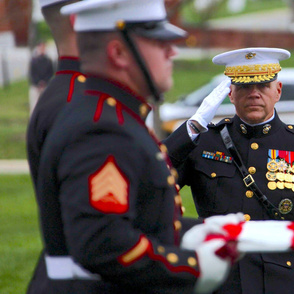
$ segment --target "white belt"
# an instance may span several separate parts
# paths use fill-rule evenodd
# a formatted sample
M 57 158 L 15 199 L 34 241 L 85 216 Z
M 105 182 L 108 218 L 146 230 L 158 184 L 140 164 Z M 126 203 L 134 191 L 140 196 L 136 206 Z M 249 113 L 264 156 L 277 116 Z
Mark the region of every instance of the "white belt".
M 45 260 L 47 271 L 48 277 L 51 279 L 80 279 L 97 280 L 101 280 L 101 277 L 97 274 L 93 274 L 88 271 L 81 266 L 74 262 L 71 256 L 51 256 L 45 255 Z

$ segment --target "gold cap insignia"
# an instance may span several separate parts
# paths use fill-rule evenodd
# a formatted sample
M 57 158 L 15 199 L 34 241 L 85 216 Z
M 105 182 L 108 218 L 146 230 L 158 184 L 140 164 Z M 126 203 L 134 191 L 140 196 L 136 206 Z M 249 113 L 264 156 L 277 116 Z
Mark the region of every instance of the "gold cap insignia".
M 253 53 L 251 52 L 245 55 L 246 60 L 247 59 L 251 59 L 255 57 L 256 55 L 256 53 Z

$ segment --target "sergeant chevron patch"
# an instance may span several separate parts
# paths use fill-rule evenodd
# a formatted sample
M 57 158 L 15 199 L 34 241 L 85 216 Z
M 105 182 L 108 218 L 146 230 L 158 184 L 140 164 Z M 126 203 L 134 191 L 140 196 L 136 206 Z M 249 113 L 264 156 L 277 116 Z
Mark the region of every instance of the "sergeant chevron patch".
M 90 203 L 92 207 L 104 213 L 117 213 L 115 214 L 125 213 L 128 209 L 128 201 L 129 183 L 127 179 L 117 165 L 114 156 L 109 156 L 101 168 L 97 170 L 94 174 L 90 175 L 88 180 L 89 188 Z

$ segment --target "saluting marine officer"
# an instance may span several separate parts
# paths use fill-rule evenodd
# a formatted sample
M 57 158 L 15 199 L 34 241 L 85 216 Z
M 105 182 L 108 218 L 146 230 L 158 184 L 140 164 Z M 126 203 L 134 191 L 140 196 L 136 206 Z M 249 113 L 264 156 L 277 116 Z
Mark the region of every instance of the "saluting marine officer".
M 279 118 L 278 114 L 275 110 L 275 104 L 279 101 L 282 90 L 282 84 L 279 80 L 278 73 L 281 69 L 279 61 L 290 57 L 290 53 L 286 50 L 278 48 L 246 48 L 222 53 L 213 58 L 214 63 L 225 66 L 224 74 L 230 78 L 222 82 L 203 102 L 195 114 L 165 141 L 173 164 L 178 168 L 180 186 L 189 185 L 191 189 L 197 210 L 200 216 L 205 218 L 214 215 L 222 215 L 242 210 L 247 221 L 252 220 L 284 219 L 293 221 L 294 181 L 294 131 L 293 126 L 284 124 Z M 280 293 L 292 293 L 294 288 L 293 273 L 294 256 L 292 252 L 285 254 L 253 254 L 247 255 L 237 264 L 228 280 L 216 293 L 250 293 L 259 294 Z M 213 118 L 218 107 L 227 95 L 235 106 L 236 114 L 233 118 L 227 118 L 214 125 L 209 123 Z
M 172 86 L 172 57 L 176 54 L 171 42 L 185 36 L 185 32 L 167 22 L 163 0 L 86 0 L 62 7 L 63 14 L 76 14 L 74 27 L 77 32 L 82 71 L 87 75 L 84 94 L 75 96 L 60 112 L 43 146 L 38 177 L 37 192 L 42 232 L 46 251 L 47 287 L 43 289 L 44 280 L 36 279 L 32 282 L 41 289 L 39 293 L 204 293 L 218 287 L 225 279 L 237 252 L 223 240 L 204 240 L 210 229 L 211 219 L 196 226 L 195 236 L 190 243 L 198 243 L 194 250 L 185 249 L 189 241 L 184 242 L 180 248 L 181 237 L 189 227 L 195 229 L 196 220 L 182 219 L 181 214 L 181 199 L 175 184 L 175 172 L 169 165 L 164 147 L 149 132 L 145 125 L 145 119 L 150 109 L 146 99 L 152 95 L 157 98 Z M 227 217 L 220 217 L 217 223 L 240 222 L 240 213 Z

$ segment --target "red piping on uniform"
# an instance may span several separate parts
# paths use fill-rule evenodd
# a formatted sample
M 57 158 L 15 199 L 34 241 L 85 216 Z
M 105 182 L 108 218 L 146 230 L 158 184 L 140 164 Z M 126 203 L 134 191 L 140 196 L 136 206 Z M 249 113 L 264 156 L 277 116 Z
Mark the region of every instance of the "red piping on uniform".
M 138 242 L 132 247 L 122 255 L 118 257 L 118 262 L 123 265 L 125 266 L 129 266 L 133 264 L 139 260 L 147 254 L 147 253 L 151 248 L 151 242 L 143 235 L 141 235 Z M 147 240 L 148 242 L 148 246 L 147 246 L 145 251 L 144 251 L 135 258 L 132 258 L 132 260 L 127 262 L 123 260 L 124 256 L 134 249 L 135 248 L 141 243 L 143 239 Z
M 189 266 L 183 266 L 185 265 L 179 266 L 174 266 L 169 262 L 167 260 L 164 256 L 155 254 L 151 243 L 151 246 L 149 247 L 147 252 L 150 258 L 161 262 L 172 272 L 177 273 L 183 272 L 187 272 L 197 277 L 199 277 L 200 273 L 199 271 Z
M 71 101 L 74 90 L 74 86 L 75 80 L 77 77 L 77 76 L 82 75 L 81 73 L 76 71 L 70 70 L 64 70 L 56 72 L 56 75 L 63 74 L 72 74 L 72 76 L 70 80 L 68 96 L 67 97 L 67 102 L 69 102 Z
M 71 56 L 61 56 L 60 55 L 59 60 L 66 60 L 64 59 L 69 60 L 79 60 L 80 58 L 79 57 Z
M 119 124 L 123 124 L 124 122 L 123 113 L 121 112 L 125 111 L 135 119 L 137 120 L 137 122 L 146 127 L 143 120 L 140 117 L 140 116 L 135 113 L 129 108 L 117 100 L 116 109 L 116 111 Z M 85 94 L 88 95 L 96 96 L 100 97 L 99 101 L 98 102 L 94 118 L 94 121 L 98 121 L 101 115 L 104 101 L 108 98 L 111 97 L 110 95 L 96 90 L 85 90 Z
M 94 117 L 94 121 L 98 121 L 99 120 L 102 113 L 104 101 L 109 97 L 107 94 L 103 93 L 102 92 L 98 101 L 97 106 Z
M 123 107 L 124 106 L 120 103 L 117 103 L 116 106 L 116 111 L 118 119 L 119 124 L 122 125 L 124 122 L 124 118 L 122 113 Z
M 148 255 L 150 259 L 157 261 L 162 262 L 166 268 L 172 272 L 177 273 L 183 272 L 187 272 L 197 277 L 199 277 L 200 273 L 198 270 L 194 269 L 189 266 L 183 266 L 185 265 L 179 266 L 174 266 L 169 262 L 167 260 L 164 256 L 156 254 L 155 253 L 152 246 L 152 243 L 147 239 L 149 243 L 145 251 L 141 254 L 135 259 L 128 263 L 123 262 L 122 257 L 119 257 L 118 260 L 122 265 L 128 266 L 139 260 L 145 256 L 146 254 Z M 143 235 L 141 235 L 139 241 L 128 251 L 130 251 L 134 248 L 141 242 L 142 238 L 147 238 Z
M 290 230 L 292 230 L 293 233 L 291 243 L 291 249 L 294 250 L 294 222 L 291 222 L 290 226 L 289 224 L 287 228 Z

